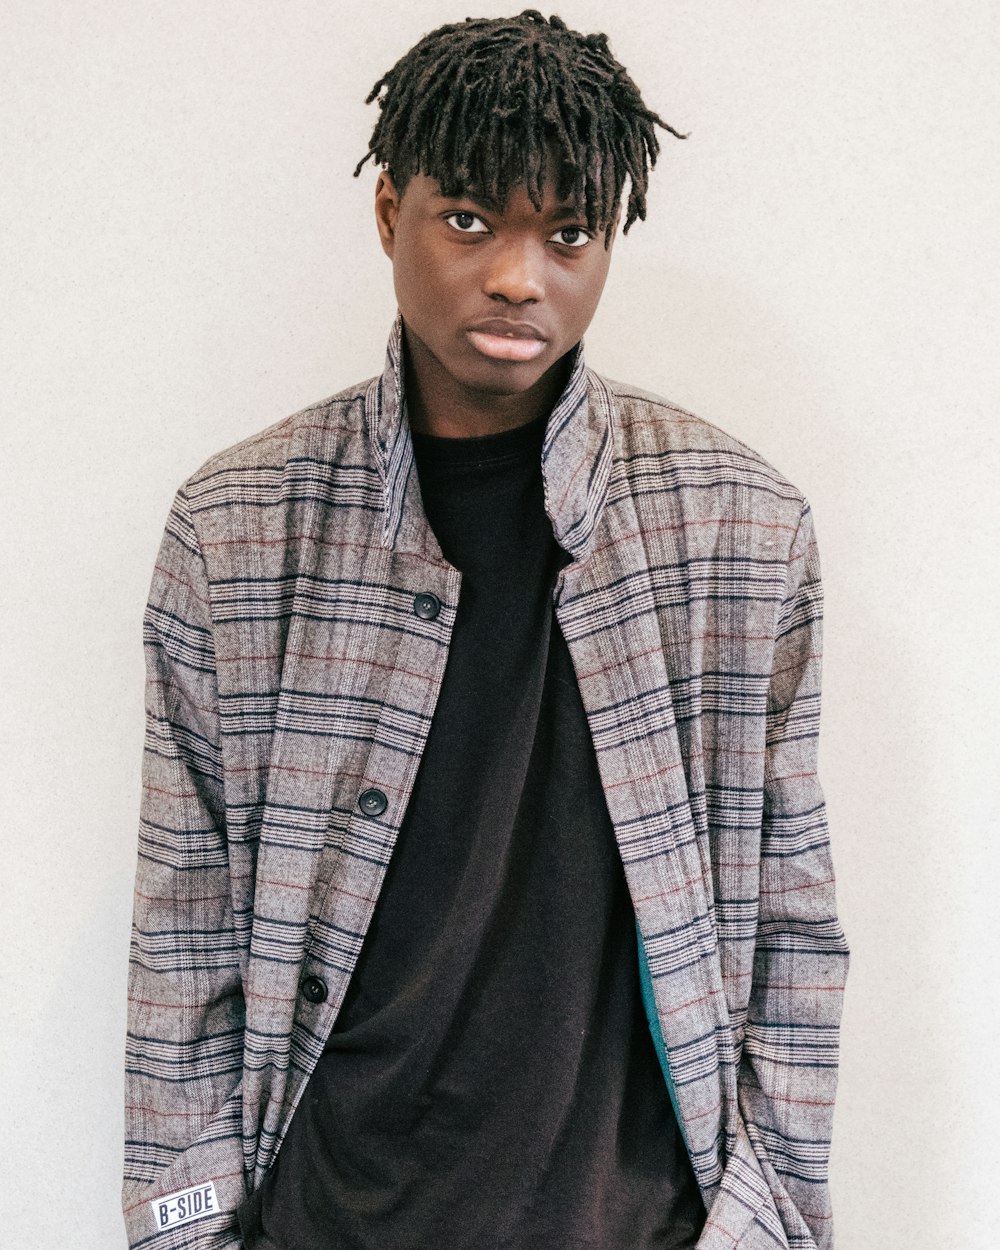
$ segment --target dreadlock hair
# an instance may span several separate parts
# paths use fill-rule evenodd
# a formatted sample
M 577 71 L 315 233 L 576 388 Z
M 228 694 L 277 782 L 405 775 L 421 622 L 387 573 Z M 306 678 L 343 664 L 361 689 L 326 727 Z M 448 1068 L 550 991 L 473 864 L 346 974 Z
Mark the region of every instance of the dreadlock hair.
M 356 178 L 369 159 L 384 165 L 401 193 L 412 175 L 422 173 L 438 179 L 445 197 L 475 192 L 503 207 L 513 186 L 524 185 L 536 212 L 541 210 L 549 156 L 554 155 L 558 195 L 577 203 L 591 231 L 605 225 L 605 247 L 609 243 L 626 176 L 630 183 L 624 232 L 645 215 L 648 174 L 661 150 L 654 127 L 658 125 L 677 138 L 686 138 L 646 107 L 634 82 L 612 54 L 605 33 L 585 35 L 569 29 L 560 18 L 529 9 L 512 18 L 468 19 L 430 31 L 375 83 L 365 102 L 378 101 L 380 112 L 365 156 L 353 171 Z

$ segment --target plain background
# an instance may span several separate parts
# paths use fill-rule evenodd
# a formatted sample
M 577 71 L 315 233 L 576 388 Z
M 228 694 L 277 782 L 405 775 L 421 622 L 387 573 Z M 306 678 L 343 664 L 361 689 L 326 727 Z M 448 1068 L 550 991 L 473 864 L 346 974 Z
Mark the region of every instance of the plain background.
M 981 2 L 640 0 L 623 7 L 563 0 L 556 9 L 573 27 L 605 30 L 650 104 L 691 139 L 664 142 L 645 221 L 618 242 L 608 290 L 586 342 L 591 366 L 666 395 L 750 443 L 804 490 L 814 509 L 828 593 L 822 774 L 833 828 L 840 908 L 852 947 L 832 1172 L 839 1250 L 996 1250 L 998 861 L 997 606 L 1000 215 L 998 5 Z M 142 736 L 141 614 L 163 522 L 175 487 L 208 456 L 310 402 L 379 371 L 395 304 L 371 216 L 375 171 L 352 180 L 376 113 L 362 101 L 375 80 L 427 29 L 467 14 L 518 11 L 417 0 L 348 5 L 304 0 L 6 0 L 0 18 L 0 345 L 3 497 L 2 592 L 3 1076 L 0 1240 L 12 1250 L 104 1250 L 125 1245 L 118 1212 L 125 982 Z

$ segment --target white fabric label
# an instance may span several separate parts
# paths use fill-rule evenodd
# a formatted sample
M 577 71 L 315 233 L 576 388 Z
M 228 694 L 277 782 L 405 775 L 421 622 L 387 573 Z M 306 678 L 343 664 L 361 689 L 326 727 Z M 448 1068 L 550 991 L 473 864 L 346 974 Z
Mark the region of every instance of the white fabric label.
M 157 1231 L 162 1231 L 183 1225 L 210 1215 L 217 1214 L 219 1210 L 214 1183 L 210 1182 L 160 1197 L 150 1202 Z

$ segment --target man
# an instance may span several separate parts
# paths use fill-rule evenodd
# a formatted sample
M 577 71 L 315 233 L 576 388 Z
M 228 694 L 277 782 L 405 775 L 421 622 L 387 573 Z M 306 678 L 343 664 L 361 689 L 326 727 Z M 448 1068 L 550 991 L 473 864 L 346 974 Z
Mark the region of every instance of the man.
M 580 346 L 607 276 L 626 178 L 626 226 L 645 214 L 646 176 L 658 153 L 652 114 L 601 35 L 583 36 L 528 10 L 516 19 L 468 20 L 430 33 L 375 85 L 381 111 L 367 156 L 379 163 L 375 222 L 393 270 L 399 309 L 383 374 L 300 413 L 210 461 L 179 491 L 160 552 L 147 615 L 148 731 L 131 979 L 125 1214 L 131 1244 L 152 1250 L 538 1247 L 814 1248 L 833 1244 L 826 1179 L 846 945 L 836 915 L 822 796 L 815 775 L 821 585 L 808 505 L 794 487 L 743 444 L 659 399 L 587 369 Z

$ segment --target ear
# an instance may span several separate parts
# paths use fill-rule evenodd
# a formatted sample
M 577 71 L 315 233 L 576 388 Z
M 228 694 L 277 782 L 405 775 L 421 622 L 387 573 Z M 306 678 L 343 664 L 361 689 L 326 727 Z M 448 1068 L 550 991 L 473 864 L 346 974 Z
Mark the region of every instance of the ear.
M 392 260 L 394 251 L 396 228 L 401 198 L 386 168 L 380 172 L 376 185 L 375 202 L 375 218 L 383 251 Z

